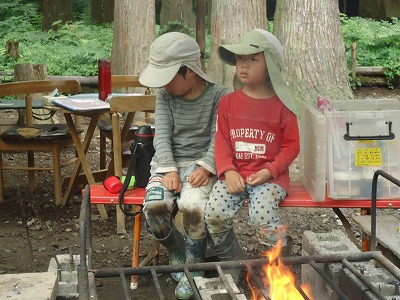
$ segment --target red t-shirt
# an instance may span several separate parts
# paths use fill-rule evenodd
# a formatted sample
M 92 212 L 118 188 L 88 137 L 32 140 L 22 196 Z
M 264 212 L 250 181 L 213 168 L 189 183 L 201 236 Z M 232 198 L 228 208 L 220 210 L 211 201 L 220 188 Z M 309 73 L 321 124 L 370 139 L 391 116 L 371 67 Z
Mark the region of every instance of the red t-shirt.
M 273 178 L 269 182 L 275 183 L 288 190 L 290 181 L 289 172 L 289 167 L 300 151 L 298 122 L 296 115 L 287 108 L 277 96 L 266 99 L 255 99 L 245 95 L 242 89 L 222 97 L 218 106 L 217 121 L 217 129 L 215 139 L 215 158 L 218 175 L 220 179 L 224 179 L 223 173 L 228 170 L 236 170 L 244 179 L 262 169 L 268 169 Z

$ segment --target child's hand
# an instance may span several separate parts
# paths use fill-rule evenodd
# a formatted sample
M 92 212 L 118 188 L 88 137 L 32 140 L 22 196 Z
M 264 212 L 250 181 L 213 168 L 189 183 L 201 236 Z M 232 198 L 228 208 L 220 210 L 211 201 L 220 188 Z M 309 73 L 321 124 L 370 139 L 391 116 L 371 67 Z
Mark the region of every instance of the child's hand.
M 178 173 L 178 172 L 173 171 L 175 172 L 169 172 L 165 174 L 162 181 L 165 188 L 169 190 L 174 191 L 174 193 L 179 193 L 181 190 L 182 186 L 182 182 Z
M 200 166 L 200 167 L 190 174 L 189 178 L 189 182 L 192 188 L 193 186 L 194 188 L 207 185 L 209 181 L 209 178 L 210 172 L 204 168 Z
M 226 180 L 226 184 L 228 192 L 228 193 L 232 194 L 236 194 L 244 192 L 244 189 L 245 185 L 243 177 L 237 172 L 233 170 L 229 170 L 224 173 Z
M 249 176 L 247 178 L 246 182 L 251 186 L 255 186 L 263 184 L 272 178 L 272 177 L 270 173 L 267 169 L 262 169 L 256 173 Z

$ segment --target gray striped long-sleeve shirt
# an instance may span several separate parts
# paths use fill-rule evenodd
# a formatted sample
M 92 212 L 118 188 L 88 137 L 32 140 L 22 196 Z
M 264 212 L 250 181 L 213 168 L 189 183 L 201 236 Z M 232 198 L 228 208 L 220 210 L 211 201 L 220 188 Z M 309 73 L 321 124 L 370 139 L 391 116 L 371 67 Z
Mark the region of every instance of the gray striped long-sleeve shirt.
M 212 173 L 216 174 L 214 158 L 214 144 L 215 126 L 217 107 L 220 99 L 227 91 L 224 86 L 208 83 L 206 88 L 198 98 L 193 100 L 189 100 L 168 94 L 165 89 L 160 89 L 158 93 L 156 101 L 155 124 L 155 136 L 154 140 L 155 154 L 153 158 L 152 165 L 156 167 L 156 173 L 162 173 L 177 171 L 177 167 L 184 167 L 194 163 L 202 166 Z

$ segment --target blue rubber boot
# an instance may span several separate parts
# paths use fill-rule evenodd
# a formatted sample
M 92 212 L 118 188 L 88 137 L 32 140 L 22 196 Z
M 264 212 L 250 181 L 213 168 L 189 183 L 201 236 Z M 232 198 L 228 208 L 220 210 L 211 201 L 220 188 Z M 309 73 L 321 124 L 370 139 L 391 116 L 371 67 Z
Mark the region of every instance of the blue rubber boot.
M 168 253 L 169 264 L 172 265 L 184 264 L 186 260 L 185 247 L 185 242 L 182 234 L 177 229 L 173 223 L 170 233 L 164 238 L 156 238 L 153 233 L 153 237 L 161 243 L 166 249 Z M 174 281 L 179 282 L 185 274 L 182 272 L 176 272 L 171 274 L 171 278 L 172 277 Z
M 192 264 L 204 262 L 205 255 L 206 251 L 206 238 L 194 239 L 189 238 L 191 237 L 185 236 L 186 244 L 186 264 Z M 188 278 L 184 275 L 179 282 L 175 290 L 175 294 L 176 298 L 181 300 L 190 299 L 193 297 L 193 292 L 189 282 Z M 203 276 L 204 272 L 191 272 L 192 277 L 199 276 Z

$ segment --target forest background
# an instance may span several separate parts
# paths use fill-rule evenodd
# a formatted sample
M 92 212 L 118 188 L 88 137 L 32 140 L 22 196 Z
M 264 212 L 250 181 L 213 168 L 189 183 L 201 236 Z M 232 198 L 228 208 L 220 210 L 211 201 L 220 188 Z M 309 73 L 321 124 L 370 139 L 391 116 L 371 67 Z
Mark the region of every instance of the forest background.
M 53 29 L 42 31 L 42 18 L 41 9 L 38 1 L 10 0 L 4 0 L 0 5 L 0 44 L 5 46 L 9 40 L 18 42 L 18 56 L 14 57 L 8 53 L 6 47 L 0 47 L 0 63 L 1 81 L 9 81 L 13 78 L 7 76 L 7 71 L 12 71 L 16 63 L 46 64 L 49 75 L 84 76 L 97 76 L 97 59 L 105 57 L 111 57 L 113 34 L 113 22 L 94 22 L 88 4 L 85 5 L 85 1 L 73 1 L 73 16 L 72 21 L 66 22 L 59 20 L 51 24 Z M 353 86 L 362 84 L 358 82 L 351 82 L 351 66 L 352 62 L 351 51 L 351 43 L 357 43 L 357 66 L 384 66 L 389 89 L 393 87 L 391 83 L 396 76 L 400 76 L 400 22 L 398 18 L 391 18 L 387 20 L 375 20 L 367 18 L 351 17 L 342 14 L 340 18 L 341 22 L 341 29 L 345 47 L 347 64 L 349 72 L 349 80 Z M 172 21 L 161 26 L 156 24 L 156 36 L 168 31 L 178 29 L 195 37 L 195 29 L 178 21 Z M 209 57 L 211 42 L 211 37 L 208 24 L 206 30 L 206 62 Z M 156 1 L 156 23 L 160 24 L 160 15 L 159 6 L 161 1 Z M 268 29 L 272 32 L 273 20 L 268 20 Z

